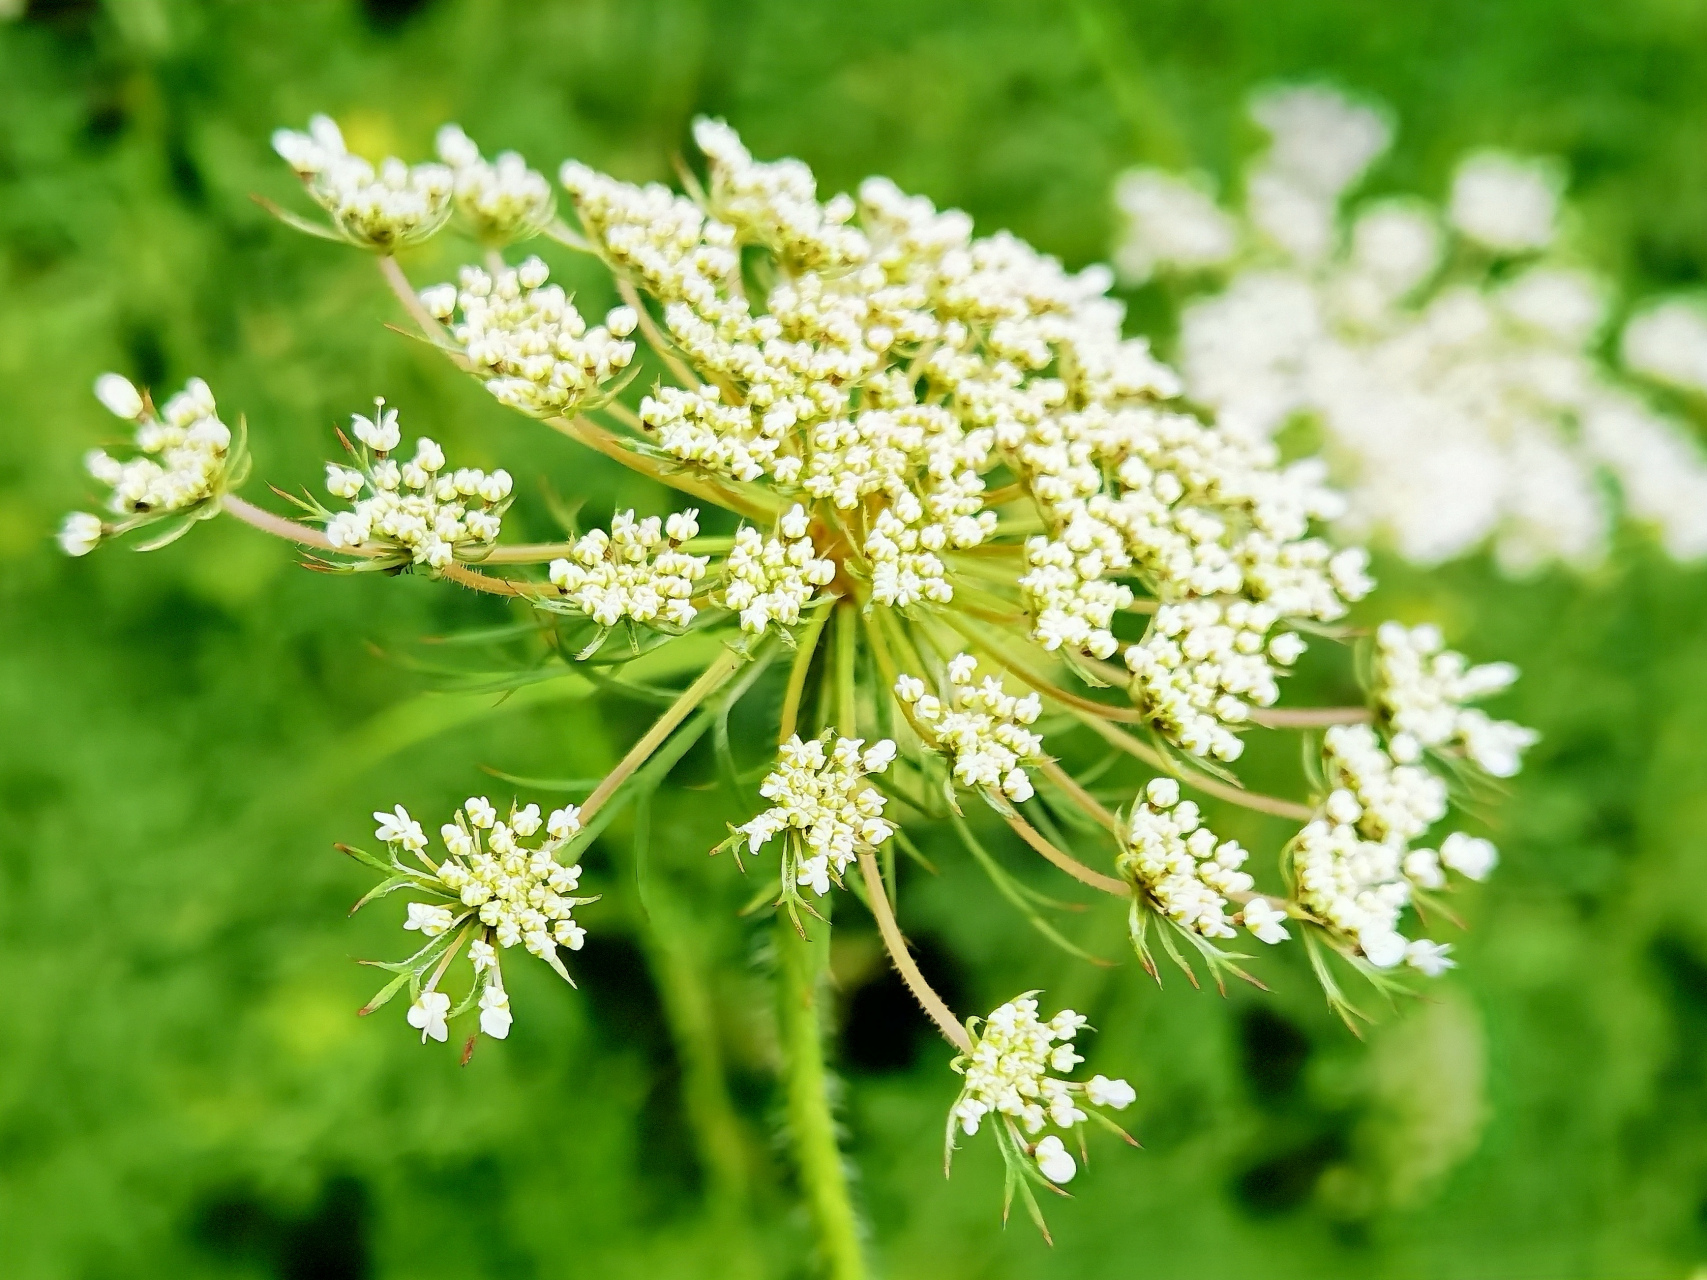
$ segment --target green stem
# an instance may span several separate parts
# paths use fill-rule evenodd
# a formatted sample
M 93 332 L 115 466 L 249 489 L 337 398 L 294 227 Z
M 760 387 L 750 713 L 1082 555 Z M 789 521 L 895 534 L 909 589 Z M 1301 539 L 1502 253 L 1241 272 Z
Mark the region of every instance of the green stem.
M 866 1272 L 857 1217 L 855 1213 L 828 1095 L 819 991 L 820 978 L 827 962 L 829 939 L 828 919 L 812 939 L 801 937 L 785 913 L 776 914 L 775 937 L 779 975 L 779 1020 L 785 1064 L 788 1123 L 793 1140 L 801 1184 L 809 1207 L 830 1280 L 864 1280 Z
M 584 826 L 590 826 L 595 815 L 633 773 L 644 764 L 688 715 L 730 678 L 740 665 L 741 658 L 726 649 L 636 743 L 612 771 L 597 787 L 582 807 L 581 819 Z
M 856 673 L 859 620 L 857 608 L 851 602 L 837 606 L 836 689 L 836 706 L 837 728 L 839 736 L 850 738 L 857 737 L 857 708 Z

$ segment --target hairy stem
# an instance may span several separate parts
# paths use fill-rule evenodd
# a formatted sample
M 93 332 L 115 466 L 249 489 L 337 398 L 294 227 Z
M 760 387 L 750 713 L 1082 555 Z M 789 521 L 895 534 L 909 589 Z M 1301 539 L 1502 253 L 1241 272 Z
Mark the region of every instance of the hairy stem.
M 1250 719 L 1256 724 L 1269 728 L 1307 728 L 1371 722 L 1374 713 L 1368 707 L 1337 707 L 1333 708 L 1275 708 L 1252 711 Z
M 396 548 L 372 546 L 348 548 L 334 548 L 324 532 L 267 511 L 231 494 L 225 494 L 221 500 L 222 508 L 229 514 L 254 528 L 300 545 L 362 557 L 393 553 Z M 439 577 L 488 594 L 525 598 L 535 595 L 535 590 L 531 584 L 491 576 L 455 562 L 433 572 Z
M 967 1031 L 944 1001 L 927 982 L 912 957 L 889 904 L 875 856 L 868 851 L 859 854 L 859 864 L 866 887 L 870 906 L 891 961 L 910 991 L 947 1040 L 962 1052 L 970 1052 L 972 1047 Z
M 437 344 L 445 342 L 445 333 L 442 325 L 427 311 L 394 257 L 388 254 L 377 256 L 376 260 L 383 277 L 401 305 L 427 338 Z
M 1039 832 L 1023 817 L 1014 812 L 1005 816 L 1009 824 L 1022 839 L 1047 860 L 1074 878 L 1090 887 L 1115 896 L 1130 897 L 1130 887 L 1123 881 L 1097 872 L 1058 848 Z
M 829 1276 L 834 1280 L 864 1280 L 866 1271 L 859 1230 L 827 1090 L 828 1075 L 824 1054 L 824 1030 L 820 1012 L 819 985 L 828 955 L 829 931 L 827 919 L 812 940 L 799 935 L 785 913 L 777 913 L 775 936 L 779 974 L 779 1020 L 785 1064 L 786 1110 L 801 1181 Z
M 726 649 L 678 698 L 637 742 L 591 794 L 581 810 L 582 826 L 588 826 L 598 811 L 633 773 L 644 764 L 682 721 L 738 669 L 741 659 Z
M 664 876 L 654 876 L 644 896 L 651 926 L 642 931 L 666 1016 L 682 1065 L 682 1093 L 710 1184 L 709 1197 L 716 1213 L 745 1230 L 750 1174 L 748 1151 L 730 1095 L 715 1020 L 716 1016 L 702 952 L 704 946 L 695 915 Z
M 1305 805 L 1275 797 L 1247 791 L 1194 771 L 1179 772 L 1162 753 L 1138 741 L 1129 734 L 1090 715 L 1076 712 L 1077 718 L 1109 742 L 1164 773 L 1177 777 L 1188 786 L 1236 805 L 1260 812 L 1307 822 L 1313 815 L 1313 811 Z

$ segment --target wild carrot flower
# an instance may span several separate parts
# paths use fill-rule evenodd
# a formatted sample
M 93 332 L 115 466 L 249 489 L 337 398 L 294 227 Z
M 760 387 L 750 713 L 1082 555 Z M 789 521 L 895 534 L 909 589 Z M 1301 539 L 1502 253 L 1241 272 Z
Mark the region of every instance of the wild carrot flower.
M 615 664 L 640 651 L 720 640 L 697 674 L 577 809 L 497 808 L 476 796 L 438 833 L 443 855 L 404 809 L 375 815 L 385 855 L 356 854 L 386 876 L 370 898 L 407 890 L 406 928 L 425 942 L 369 1008 L 409 985 L 409 1026 L 439 1041 L 464 1014 L 501 1039 L 512 1024 L 499 956 L 518 944 L 568 977 L 561 952 L 581 946 L 578 855 L 623 800 L 643 792 L 761 679 L 777 694 L 776 747 L 740 785 L 745 818 L 717 847 L 757 861 L 787 939 L 830 927 L 819 911 L 836 885 L 856 890 L 908 987 L 959 1055 L 950 1134 L 994 1129 L 1014 1188 L 1066 1183 L 1077 1171 L 1062 1137 L 1135 1099 L 1123 1079 L 1071 1080 L 1079 1015 L 1041 1020 L 1030 995 L 964 1022 L 927 983 L 901 935 L 893 854 L 909 825 L 944 817 L 1010 900 L 1026 903 L 961 813 L 960 797 L 976 793 L 1018 839 L 1082 886 L 1115 899 L 1152 974 L 1151 937 L 1187 970 L 1191 951 L 1220 979 L 1241 957 L 1221 943 L 1303 941 L 1337 1008 L 1351 1013 L 1330 965 L 1348 966 L 1387 986 L 1400 962 L 1429 977 L 1451 967 L 1446 945 L 1419 936 L 1409 905 L 1494 866 L 1493 846 L 1463 831 L 1419 846 L 1448 810 L 1436 763 L 1506 776 L 1533 735 L 1463 705 L 1509 684 L 1508 667 L 1469 667 L 1431 631 L 1381 630 L 1367 706 L 1283 706 L 1283 677 L 1311 642 L 1351 668 L 1357 633 L 1338 625 L 1374 588 L 1365 551 L 1333 544 L 1320 528 L 1345 510 L 1315 461 L 1283 465 L 1271 442 L 1192 413 L 1177 375 L 1124 329 L 1106 268 L 1073 272 L 1009 234 L 975 237 L 970 219 L 877 179 L 823 201 L 805 164 L 757 162 L 723 123 L 695 126 L 710 172 L 685 195 L 566 163 L 559 172 L 578 230 L 558 219 L 520 157 L 488 165 L 460 130 L 439 136 L 456 183 L 392 162 L 377 178 L 322 121 L 277 141 L 344 238 L 366 247 L 425 337 L 504 403 L 682 495 L 670 513 L 623 512 L 562 544 L 500 542 L 509 474 L 454 470 L 428 439 L 404 463 L 396 411 L 354 417 L 353 463 L 328 466 L 325 487 L 350 507 L 287 521 L 230 494 L 230 467 L 183 498 L 318 550 L 325 564 L 420 572 L 550 615 L 555 654 Z M 1300 136 L 1276 151 L 1271 174 L 1301 219 L 1316 218 L 1385 141 L 1382 129 L 1353 120 L 1321 147 Z M 497 261 L 502 244 L 536 233 L 608 266 L 622 302 L 591 326 L 538 259 Z M 454 197 L 489 261 L 417 292 L 388 252 L 442 225 Z M 1248 792 L 1231 774 L 1249 735 L 1302 730 L 1312 759 L 1288 797 Z M 1213 832 L 1209 810 L 1232 804 L 1287 818 L 1297 833 L 1281 847 L 1246 848 Z M 1073 763 L 1090 746 L 1136 763 L 1108 804 Z M 1271 103 L 1274 128 L 1333 119 L 1332 103 Z M 819 1206 L 836 1201 L 840 1162 L 803 1161 Z M 474 980 L 454 1005 L 441 980 L 453 957 L 467 954 Z M 61 537 L 73 554 L 105 535 L 77 516 Z M 146 415 L 144 396 L 104 381 L 103 402 Z M 821 1037 L 809 1026 L 789 1052 L 816 1055 Z M 631 404 L 622 392 L 643 369 L 648 390 Z

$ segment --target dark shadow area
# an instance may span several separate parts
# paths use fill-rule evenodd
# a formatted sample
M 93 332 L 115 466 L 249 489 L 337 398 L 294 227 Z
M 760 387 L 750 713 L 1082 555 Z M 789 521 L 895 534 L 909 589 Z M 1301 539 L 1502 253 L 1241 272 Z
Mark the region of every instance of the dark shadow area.
M 693 1131 L 683 1105 L 681 1070 L 659 995 L 643 952 L 632 939 L 618 935 L 590 935 L 584 949 L 566 957 L 589 1001 L 601 1041 L 638 1059 L 637 1067 L 645 1073 L 646 1087 L 635 1120 L 635 1148 L 644 1155 L 636 1172 L 647 1218 L 668 1219 L 690 1212 L 699 1204 L 705 1176 L 693 1144 Z
M 1344 1155 L 1344 1142 L 1338 1134 L 1325 1134 L 1313 1138 L 1293 1148 L 1257 1162 L 1236 1177 L 1233 1189 L 1236 1201 L 1252 1217 L 1276 1216 L 1299 1208 L 1310 1200 L 1321 1174 Z
M 842 1024 L 840 1061 L 851 1074 L 879 1074 L 909 1070 L 916 1064 L 922 1046 L 937 1035 L 936 1029 L 919 1006 L 897 972 L 885 961 L 882 969 L 848 995 Z M 965 987 L 958 964 L 945 948 L 929 935 L 911 937 L 913 955 L 926 979 L 953 1009 L 963 1004 Z
M 1267 1109 L 1278 1109 L 1294 1101 L 1298 1095 L 1312 1046 L 1306 1034 L 1287 1018 L 1265 1005 L 1252 1005 L 1240 1015 L 1238 1027 L 1241 1069 L 1253 1099 Z
M 434 0 L 361 0 L 360 8 L 368 24 L 377 31 L 389 33 L 402 26 L 430 7 Z
M 249 1190 L 228 1190 L 212 1194 L 195 1213 L 192 1231 L 195 1238 L 210 1253 L 235 1263 L 261 1268 L 279 1280 L 365 1280 L 372 1272 L 368 1238 L 369 1197 L 365 1186 L 353 1177 L 338 1175 L 327 1178 L 315 1200 L 301 1211 L 282 1207 Z

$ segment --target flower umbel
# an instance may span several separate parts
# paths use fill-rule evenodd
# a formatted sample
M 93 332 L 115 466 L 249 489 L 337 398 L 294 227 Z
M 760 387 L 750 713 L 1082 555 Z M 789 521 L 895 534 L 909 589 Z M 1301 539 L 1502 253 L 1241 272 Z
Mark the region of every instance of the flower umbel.
M 1054 1188 L 1073 1179 L 1078 1167 L 1056 1132 L 1032 1141 L 1048 1126 L 1072 1136 L 1091 1118 L 1130 1141 L 1130 1136 L 1100 1112 L 1125 1109 L 1137 1096 L 1127 1081 L 1098 1075 L 1084 1083 L 1062 1078 L 1083 1061 L 1073 1041 L 1087 1020 L 1066 1008 L 1046 1022 L 1039 1018 L 1035 993 L 1026 993 L 998 1007 L 979 1025 L 977 1018 L 968 1022 L 972 1046 L 950 1064 L 966 1081 L 950 1112 L 945 1148 L 945 1166 L 951 1161 L 956 1127 L 965 1135 L 976 1135 L 989 1118 L 1009 1173 L 1009 1197 L 1017 1182 L 1032 1217 L 1043 1224 L 1030 1188 L 1033 1183 Z
M 391 454 L 402 443 L 395 409 L 387 409 L 381 398 L 372 418 L 355 414 L 351 431 L 360 445 L 351 449 L 353 468 L 329 462 L 324 485 L 332 496 L 353 501 L 350 510 L 322 514 L 330 547 L 344 552 L 359 549 L 378 554 L 372 565 L 380 568 L 398 559 L 440 570 L 455 560 L 480 560 L 498 538 L 503 514 L 510 504 L 513 482 L 504 470 L 459 469 L 447 472 L 444 452 L 435 441 L 421 436 L 409 461 L 401 464 Z
M 557 949 L 580 950 L 586 933 L 573 917 L 573 909 L 599 899 L 574 896 L 582 874 L 579 864 L 561 862 L 556 854 L 581 831 L 578 808 L 570 805 L 543 819 L 538 805 L 514 806 L 502 821 L 486 797 L 471 797 L 438 834 L 447 854 L 436 865 L 426 853 L 430 843 L 420 824 L 400 805 L 390 812 L 377 812 L 375 838 L 388 848 L 386 860 L 344 845 L 345 852 L 386 873 L 388 878 L 356 906 L 400 890 L 424 895 L 429 901 L 409 901 L 404 929 L 420 932 L 426 943 L 408 962 L 377 964 L 398 974 L 362 1012 L 368 1014 L 390 1000 L 407 981 L 411 997 L 409 1024 L 442 1043 L 448 1036 L 447 1023 L 478 1005 L 480 1030 L 492 1038 L 505 1039 L 512 1021 L 499 963 L 500 952 L 520 944 L 573 985 Z M 467 994 L 454 1008 L 438 986 L 451 962 L 466 945 L 474 980 Z
M 1043 913 L 1064 906 L 1006 870 L 1009 857 L 1035 855 L 1126 915 L 1135 949 L 1152 971 L 1148 928 L 1187 973 L 1238 974 L 1231 939 L 1302 943 L 1334 1007 L 1355 1017 L 1335 974 L 1350 970 L 1389 990 L 1400 965 L 1430 978 L 1452 967 L 1449 944 L 1421 936 L 1405 913 L 1493 870 L 1494 846 L 1458 829 L 1423 847 L 1453 799 L 1436 773 L 1509 775 L 1534 735 L 1466 705 L 1509 684 L 1513 669 L 1469 666 L 1429 630 L 1382 629 L 1363 706 L 1282 706 L 1282 677 L 1306 650 L 1353 688 L 1372 581 L 1365 551 L 1332 543 L 1322 526 L 1346 514 L 1319 460 L 1283 464 L 1275 446 L 1231 411 L 1218 423 L 1182 399 L 1182 380 L 1124 327 L 1106 268 L 1075 272 L 1009 234 L 976 236 L 970 219 L 876 179 L 824 200 L 801 161 L 759 162 L 720 121 L 694 127 L 709 168 L 683 195 L 564 164 L 565 218 L 520 156 L 488 162 L 457 128 L 439 135 L 444 165 L 369 167 L 321 120 L 277 142 L 346 239 L 378 252 L 378 269 L 431 348 L 553 433 L 684 496 L 666 517 L 621 510 L 592 532 L 547 497 L 570 541 L 500 542 L 513 488 L 507 471 L 452 470 L 431 439 L 404 460 L 397 411 L 383 403 L 352 421 L 352 463 L 328 466 L 326 489 L 350 506 L 289 520 L 237 499 L 205 386 L 156 424 L 145 397 L 120 378 L 99 384 L 101 402 L 130 419 L 166 493 L 123 500 L 132 519 L 218 510 L 314 551 L 313 566 L 411 571 L 502 599 L 517 623 L 459 638 L 504 654 L 490 689 L 507 692 L 572 673 L 575 685 L 662 707 L 580 804 L 550 814 L 472 797 L 434 839 L 402 808 L 375 815 L 384 855 L 354 854 L 386 876 L 369 898 L 407 890 L 406 929 L 422 941 L 370 1009 L 409 986 L 409 1026 L 437 1041 L 464 1015 L 501 1040 L 513 1023 L 500 957 L 519 944 L 567 977 L 560 949 L 581 947 L 578 852 L 632 802 L 638 886 L 651 798 L 698 742 L 717 762 L 704 802 L 747 816 L 717 848 L 754 856 L 780 842 L 777 875 L 751 905 L 776 909 L 789 1115 L 820 1234 L 845 1253 L 859 1249 L 826 1095 L 816 994 L 831 911 L 868 910 L 900 978 L 960 1057 L 953 1126 L 994 1129 L 1013 1187 L 1060 1186 L 1079 1166 L 1065 1139 L 1134 1100 L 1122 1079 L 1075 1081 L 1077 1014 L 1042 1021 L 1030 995 L 966 1023 L 929 984 L 901 930 L 913 875 L 898 853 L 930 865 L 900 824 L 945 819 L 1000 895 L 1048 942 L 1086 954 Z M 1265 248 L 1315 265 L 1335 262 L 1337 198 L 1385 143 L 1387 124 L 1319 97 L 1268 102 L 1260 116 L 1278 139 L 1253 191 L 1266 192 Z M 505 246 L 537 234 L 609 268 L 620 303 L 592 326 L 537 256 L 506 262 Z M 389 251 L 434 233 L 455 206 L 485 255 L 449 283 L 418 291 Z M 1427 236 L 1392 210 L 1360 240 L 1383 247 L 1382 289 L 1420 280 Z M 1232 772 L 1255 736 L 1305 730 L 1303 764 L 1260 794 Z M 1149 269 L 1219 259 L 1229 223 L 1174 227 L 1144 248 Z M 1148 216 L 1205 220 L 1206 200 L 1150 182 L 1131 201 Z M 1240 807 L 1292 824 L 1250 848 L 1216 835 Z M 83 554 L 114 530 L 82 513 L 60 533 L 67 552 Z M 466 954 L 473 979 L 459 1001 L 443 989 L 448 965 Z M 1559 310 L 1541 288 L 1510 305 L 1546 318 Z M 966 790 L 989 803 L 962 813 Z
M 799 888 L 810 888 L 818 897 L 828 893 L 832 882 L 840 886 L 843 873 L 860 851 L 873 849 L 890 838 L 894 825 L 882 817 L 887 798 L 865 779 L 885 771 L 895 756 L 895 743 L 884 739 L 867 748 L 862 739 L 831 738 L 829 734 L 803 741 L 796 734 L 780 747 L 778 766 L 762 781 L 758 792 L 774 805 L 735 830 L 729 843 L 738 853 L 741 843 L 754 855 L 779 834 L 785 838 L 781 875 L 782 899 L 792 912 L 798 903 L 810 911 L 810 904 L 799 897 Z
M 219 419 L 211 390 L 201 378 L 194 378 L 159 411 L 123 376 L 109 372 L 96 380 L 95 395 L 116 416 L 134 422 L 133 456 L 126 461 L 97 448 L 84 457 L 90 476 L 111 489 L 106 505 L 114 520 L 107 522 L 87 513 L 72 514 L 62 527 L 59 542 L 66 554 L 80 556 L 92 551 L 102 539 L 174 517 L 164 534 L 147 540 L 138 549 L 153 549 L 169 544 L 197 522 L 218 514 L 220 497 L 245 479 L 249 461 L 240 441 L 234 441 L 232 430 Z

